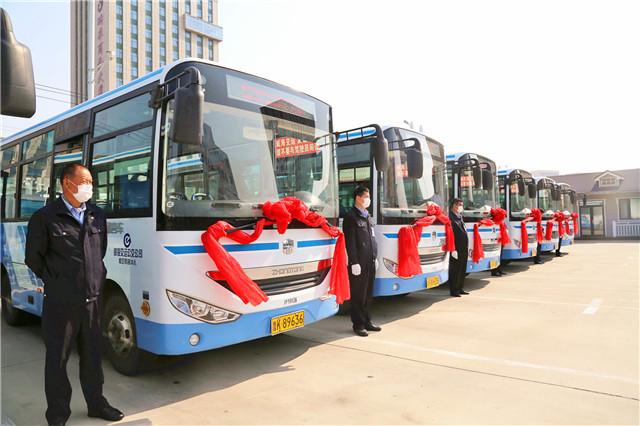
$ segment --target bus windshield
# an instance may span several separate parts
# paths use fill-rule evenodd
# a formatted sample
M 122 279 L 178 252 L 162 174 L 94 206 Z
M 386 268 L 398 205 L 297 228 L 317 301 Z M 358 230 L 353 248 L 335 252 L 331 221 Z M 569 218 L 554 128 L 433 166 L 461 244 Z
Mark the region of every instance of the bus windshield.
M 261 215 L 260 204 L 291 196 L 297 197 L 324 216 L 331 218 L 337 217 L 333 154 L 334 139 L 330 132 L 330 113 L 329 106 L 313 98 L 268 81 L 237 72 L 208 65 L 198 64 L 205 79 L 204 127 L 202 145 L 183 145 L 167 140 L 165 144 L 165 156 L 164 213 L 170 217 L 197 217 L 239 219 L 252 219 Z M 166 121 L 171 122 L 171 101 L 167 111 Z
M 445 182 L 446 176 L 443 147 L 436 142 L 428 139 L 423 135 L 409 130 L 397 128 L 390 128 L 385 131 L 385 136 L 389 141 L 389 150 L 390 164 L 388 170 L 379 181 L 380 210 L 384 223 L 395 222 L 392 218 L 415 218 L 424 216 L 429 202 L 434 202 L 446 210 L 446 198 Z M 422 157 L 423 168 L 421 177 L 417 178 L 410 177 L 407 163 L 407 149 L 417 150 Z M 415 146 L 415 141 L 399 142 L 398 141 L 415 138 L 419 145 Z
M 490 209 L 496 207 L 496 169 L 494 164 L 485 159 L 481 159 L 481 173 L 477 173 L 472 167 L 467 167 L 460 169 L 458 182 L 460 198 L 463 200 L 463 217 L 471 219 L 480 219 L 489 214 Z M 491 174 L 492 183 L 483 182 L 482 174 Z
M 562 212 L 567 211 L 570 213 L 576 212 L 576 208 L 574 203 L 572 203 L 571 198 L 570 191 L 563 191 L 562 194 Z
M 527 213 L 523 210 L 527 209 L 531 210 L 535 206 L 534 199 L 529 197 L 529 192 L 527 189 L 527 180 L 524 180 L 525 185 L 524 188 L 524 194 L 521 196 L 519 192 L 518 181 L 514 181 L 510 183 L 509 188 L 510 213 L 513 217 L 525 219 Z M 522 181 L 524 179 L 518 178 Z
M 552 195 L 551 188 L 546 187 L 538 190 L 538 208 L 543 212 L 543 217 L 548 218 L 553 214 L 546 214 L 547 211 L 554 210 L 553 208 Z

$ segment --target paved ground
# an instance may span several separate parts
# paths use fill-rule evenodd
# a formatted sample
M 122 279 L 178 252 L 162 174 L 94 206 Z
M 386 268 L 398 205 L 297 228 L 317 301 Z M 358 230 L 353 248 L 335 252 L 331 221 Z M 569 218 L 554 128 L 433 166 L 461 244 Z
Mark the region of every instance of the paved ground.
M 351 335 L 347 317 L 334 317 L 292 333 L 174 360 L 161 368 L 137 378 L 122 377 L 105 362 L 106 396 L 128 415 L 120 424 L 133 425 L 168 424 L 354 424 L 407 424 L 639 424 L 639 291 L 640 245 L 636 242 L 580 243 L 568 249 L 571 254 L 539 266 L 512 262 L 506 277 L 492 278 L 485 273 L 468 276 L 467 287 L 472 294 L 458 299 L 449 298 L 446 286 L 405 297 L 378 299 L 372 312 L 384 330 L 365 339 Z M 2 424 L 44 424 L 43 365 L 44 352 L 37 323 L 23 328 L 2 327 Z M 77 358 L 72 359 L 69 370 L 74 390 L 70 425 L 106 423 L 87 418 L 78 380 Z

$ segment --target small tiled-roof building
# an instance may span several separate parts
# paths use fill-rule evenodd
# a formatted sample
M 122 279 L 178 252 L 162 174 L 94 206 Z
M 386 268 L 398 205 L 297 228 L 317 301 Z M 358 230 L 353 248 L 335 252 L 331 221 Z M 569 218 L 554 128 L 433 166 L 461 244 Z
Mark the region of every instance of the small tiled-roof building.
M 557 183 L 567 183 L 576 191 L 579 203 L 581 224 L 580 238 L 640 238 L 640 169 L 628 169 L 624 170 L 608 170 L 592 173 L 587 173 L 552 176 Z

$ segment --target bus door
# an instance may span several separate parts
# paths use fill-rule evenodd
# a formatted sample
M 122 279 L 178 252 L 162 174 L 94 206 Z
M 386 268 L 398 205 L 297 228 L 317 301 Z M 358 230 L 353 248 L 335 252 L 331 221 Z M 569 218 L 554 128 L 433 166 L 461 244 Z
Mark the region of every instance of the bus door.
M 372 183 L 372 168 L 373 164 L 371 150 L 371 144 L 367 142 L 348 145 L 349 144 L 339 145 L 337 149 L 338 174 L 339 178 L 339 197 L 340 219 L 340 226 L 345 215 L 354 203 L 353 193 L 357 185 L 363 185 L 369 188 L 371 200 L 376 200 L 376 195 Z M 369 207 L 370 215 L 373 212 L 374 202 Z

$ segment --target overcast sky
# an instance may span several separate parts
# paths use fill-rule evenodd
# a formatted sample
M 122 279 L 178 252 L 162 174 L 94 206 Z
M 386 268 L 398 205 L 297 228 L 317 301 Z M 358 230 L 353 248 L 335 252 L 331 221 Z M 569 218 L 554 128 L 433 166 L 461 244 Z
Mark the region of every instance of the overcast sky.
M 470 151 L 488 156 L 504 166 L 532 169 L 555 169 L 568 173 L 639 167 L 640 117 L 640 1 L 524 1 L 292 0 L 219 0 L 224 39 L 220 51 L 221 62 L 271 79 L 308 93 L 332 104 L 335 130 L 377 122 L 383 123 L 413 122 L 416 128 L 422 125 L 425 133 L 443 143 L 447 152 Z M 4 0 L 4 7 L 10 11 L 19 40 L 31 46 L 38 83 L 69 89 L 69 5 L 65 2 L 24 5 Z M 38 105 L 45 117 L 66 105 L 40 98 Z M 3 134 L 11 134 L 28 120 L 4 119 Z

